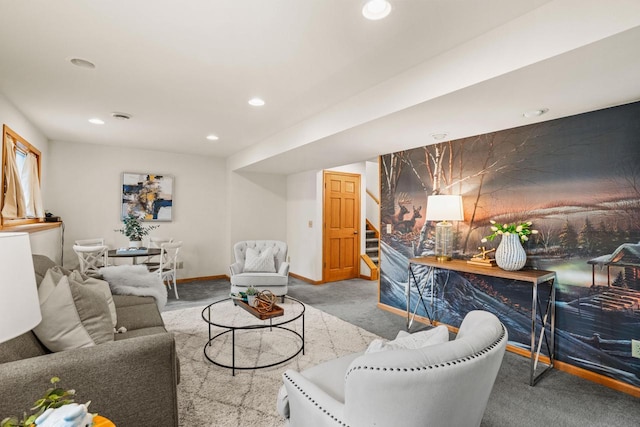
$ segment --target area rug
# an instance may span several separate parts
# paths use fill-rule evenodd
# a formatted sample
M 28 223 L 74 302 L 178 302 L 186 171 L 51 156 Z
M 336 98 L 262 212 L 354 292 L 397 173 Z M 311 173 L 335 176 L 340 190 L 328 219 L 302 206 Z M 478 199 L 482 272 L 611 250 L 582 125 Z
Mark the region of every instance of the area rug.
M 364 350 L 372 340 L 379 337 L 360 328 L 307 305 L 305 313 L 305 355 L 300 354 L 288 362 L 270 368 L 238 371 L 232 376 L 231 370 L 214 365 L 204 357 L 203 350 L 208 340 L 208 327 L 202 316 L 203 307 L 172 311 L 161 313 L 167 329 L 175 334 L 177 350 L 181 366 L 181 379 L 178 388 L 178 399 L 180 426 L 201 426 L 230 427 L 243 426 L 280 427 L 284 425 L 284 420 L 276 411 L 276 399 L 282 383 L 281 376 L 286 369 L 302 370 L 327 360 L 351 353 Z M 291 333 L 273 328 L 240 333 L 236 332 L 236 364 L 247 366 L 258 364 L 268 364 L 296 350 L 299 340 Z M 226 304 L 216 308 L 216 317 L 227 322 L 261 322 L 240 308 Z M 208 354 L 224 364 L 230 364 L 231 333 L 214 341 L 213 347 L 206 350 Z M 285 312 L 296 309 L 292 302 L 284 302 Z M 301 320 L 288 325 L 301 333 Z M 215 334 L 223 329 L 213 328 Z

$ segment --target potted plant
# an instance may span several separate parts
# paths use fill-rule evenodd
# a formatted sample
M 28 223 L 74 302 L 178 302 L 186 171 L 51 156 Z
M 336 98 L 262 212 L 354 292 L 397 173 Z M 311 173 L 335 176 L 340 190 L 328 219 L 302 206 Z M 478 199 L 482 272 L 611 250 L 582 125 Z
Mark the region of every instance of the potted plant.
M 140 247 L 143 236 L 148 235 L 150 231 L 159 227 L 158 225 L 147 226 L 143 226 L 141 217 L 138 216 L 133 213 L 129 213 L 123 220 L 124 227 L 116 230 L 129 238 L 129 247 Z
M 251 286 L 246 291 L 248 305 L 252 307 L 255 305 L 255 300 L 258 293 L 257 289 Z
M 495 258 L 497 265 L 504 270 L 511 271 L 521 270 L 526 263 L 526 252 L 521 244 L 529 240 L 529 236 L 539 231 L 529 228 L 533 225 L 531 221 L 515 223 L 516 224 L 500 224 L 493 220 L 490 220 L 492 234 L 480 240 L 485 243 L 488 240 L 493 241 L 499 234 L 501 237 L 501 241 L 496 251 Z
M 37 425 L 55 425 L 51 423 L 47 424 L 46 419 L 50 417 L 53 422 L 52 412 L 67 405 L 73 405 L 80 408 L 74 408 L 74 412 L 79 412 L 83 416 L 77 421 L 84 421 L 93 419 L 94 414 L 89 414 L 87 410 L 90 402 L 80 405 L 74 403 L 75 390 L 66 390 L 55 385 L 61 380 L 57 377 L 53 377 L 50 381 L 52 385 L 41 399 L 37 400 L 31 410 L 36 412 L 28 416 L 25 411 L 21 420 L 16 417 L 8 417 L 3 419 L 0 423 L 0 427 L 29 427 Z M 77 425 L 68 423 L 64 425 Z

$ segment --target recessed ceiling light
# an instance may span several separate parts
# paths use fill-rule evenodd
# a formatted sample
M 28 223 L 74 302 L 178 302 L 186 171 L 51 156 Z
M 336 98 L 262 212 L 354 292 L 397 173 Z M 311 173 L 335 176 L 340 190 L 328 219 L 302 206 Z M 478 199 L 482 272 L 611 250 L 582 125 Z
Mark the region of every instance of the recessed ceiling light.
M 209 134 L 211 135 L 206 136 L 206 139 L 211 141 L 215 141 L 219 140 L 219 137 L 213 134 Z
M 98 125 L 103 125 L 105 122 L 102 120 L 98 118 L 92 118 L 88 120 L 90 123 Z
M 112 112 L 111 115 L 114 118 L 118 120 L 127 120 L 131 119 L 132 115 L 127 113 L 117 112 Z
M 548 112 L 549 110 L 546 108 L 541 108 L 543 109 L 532 110 L 524 112 L 523 115 L 526 118 L 531 118 L 540 116 Z
M 448 135 L 448 133 L 444 132 L 440 132 L 442 133 L 437 133 L 431 134 L 432 138 L 439 141 L 445 139 Z
M 87 60 L 79 58 L 72 58 L 68 60 L 72 63 L 72 64 L 81 68 L 94 69 L 96 68 L 95 64 Z
M 379 20 L 384 18 L 389 15 L 392 9 L 391 4 L 386 0 L 368 0 L 363 7 L 362 12 L 364 17 L 370 20 Z
M 249 104 L 253 106 L 261 106 L 265 105 L 265 101 L 260 98 L 254 97 L 248 101 Z

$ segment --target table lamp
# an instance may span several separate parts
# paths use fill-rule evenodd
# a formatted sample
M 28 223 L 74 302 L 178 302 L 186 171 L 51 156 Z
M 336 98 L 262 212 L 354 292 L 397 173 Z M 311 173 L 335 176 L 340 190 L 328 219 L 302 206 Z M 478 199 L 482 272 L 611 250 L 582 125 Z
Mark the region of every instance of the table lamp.
M 436 233 L 434 253 L 437 261 L 448 261 L 452 259 L 453 251 L 453 238 L 452 225 L 450 221 L 464 220 L 462 200 L 461 196 L 453 195 L 433 195 L 428 197 L 426 212 L 426 220 L 433 221 L 441 221 L 436 224 Z
M 0 232 L 0 296 L 0 313 L 2 313 L 2 322 L 0 322 L 0 343 L 10 340 L 32 329 L 40 323 L 41 315 L 29 237 L 28 233 L 18 233 Z

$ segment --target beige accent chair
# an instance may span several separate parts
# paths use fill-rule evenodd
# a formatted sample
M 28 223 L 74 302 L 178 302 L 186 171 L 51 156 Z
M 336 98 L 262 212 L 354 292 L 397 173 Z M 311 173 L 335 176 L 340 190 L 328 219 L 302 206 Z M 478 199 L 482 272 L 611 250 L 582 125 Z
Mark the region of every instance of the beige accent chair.
M 289 263 L 287 259 L 288 246 L 285 242 L 272 240 L 256 240 L 252 241 L 240 241 L 234 245 L 235 263 L 231 264 L 230 269 L 231 293 L 235 293 L 244 292 L 250 285 L 260 291 L 269 290 L 276 296 L 283 296 L 287 294 L 288 288 Z M 269 250 L 273 255 L 273 263 L 268 263 L 270 268 L 265 268 L 264 271 L 252 270 L 247 263 L 247 254 L 250 249 L 259 256 L 264 255 L 265 250 Z
M 505 328 L 495 315 L 485 311 L 472 311 L 465 316 L 455 340 L 416 349 L 395 349 L 366 354 L 358 353 L 326 362 L 301 372 L 286 370 L 283 375 L 284 385 L 280 392 L 277 403 L 280 414 L 286 418 L 289 427 L 347 426 L 354 427 L 393 427 L 397 426 L 410 427 L 474 427 L 480 424 L 505 351 L 508 335 Z

